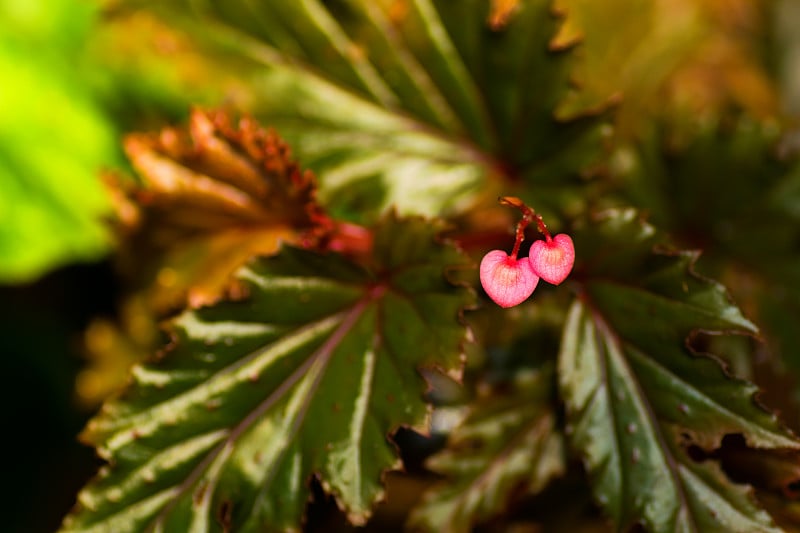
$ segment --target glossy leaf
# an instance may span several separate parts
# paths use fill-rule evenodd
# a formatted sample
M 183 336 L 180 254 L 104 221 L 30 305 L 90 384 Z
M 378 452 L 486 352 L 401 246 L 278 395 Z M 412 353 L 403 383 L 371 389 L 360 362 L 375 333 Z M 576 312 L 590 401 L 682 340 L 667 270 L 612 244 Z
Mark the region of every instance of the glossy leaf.
M 250 293 L 247 299 L 184 313 L 172 323 L 173 340 L 155 362 L 134 369 L 132 387 L 88 425 L 84 435 L 110 463 L 80 495 L 78 509 L 63 523 L 66 531 L 137 531 L 148 527 L 168 532 L 221 527 L 238 531 L 298 530 L 309 493 L 309 478 L 315 473 L 355 523 L 363 522 L 382 493 L 382 474 L 399 463 L 389 435 L 402 423 L 424 429 L 429 413 L 417 367 L 430 366 L 457 372 L 466 330 L 459 320 L 461 310 L 475 299 L 469 289 L 452 285 L 446 280 L 448 269 L 463 267 L 465 259 L 453 246 L 437 239 L 439 225 L 422 219 L 397 220 L 391 215 L 376 228 L 374 254 L 364 267 L 335 254 L 319 254 L 285 246 L 278 255 L 250 263 L 237 274 Z
M 390 205 L 404 212 L 438 215 L 458 212 L 470 206 L 490 177 L 528 181 L 543 186 L 566 185 L 597 152 L 600 133 L 597 112 L 570 119 L 557 118 L 560 104 L 569 91 L 570 46 L 551 43 L 560 25 L 549 0 L 521 2 L 492 28 L 489 1 L 450 2 L 427 0 L 405 2 L 361 0 L 282 2 L 186 2 L 175 0 L 152 7 L 171 21 L 182 24 L 213 49 L 250 62 L 253 68 L 242 72 L 254 79 L 250 110 L 267 123 L 274 125 L 293 147 L 300 159 L 320 177 L 322 197 L 336 215 L 368 221 Z
M 691 269 L 697 254 L 651 250 L 657 234 L 636 219 L 635 211 L 611 212 L 593 228 L 576 233 L 576 249 L 581 250 L 580 242 L 594 241 L 597 256 L 589 256 L 584 291 L 572 307 L 565 326 L 559 358 L 559 378 L 571 428 L 571 444 L 584 458 L 596 497 L 619 529 L 626 529 L 639 522 L 652 532 L 712 530 L 739 531 L 777 531 L 768 515 L 757 507 L 746 489 L 727 480 L 715 465 L 692 462 L 684 448 L 692 444 L 706 450 L 718 449 L 725 434 L 740 433 L 751 448 L 800 449 L 800 444 L 773 416 L 755 403 L 756 386 L 729 376 L 714 357 L 695 354 L 688 348 L 687 339 L 698 330 L 755 333 L 755 328 L 731 302 L 724 288 L 716 282 L 698 277 Z M 619 253 L 626 261 L 609 270 L 600 257 L 613 258 Z M 641 237 L 627 240 L 626 234 Z
M 556 428 L 556 418 L 549 404 L 551 387 L 547 382 L 550 371 L 531 379 L 521 379 L 511 392 L 505 394 L 499 393 L 476 401 L 464 421 L 450 436 L 446 449 L 429 459 L 428 467 L 447 477 L 427 493 L 410 518 L 411 527 L 429 531 L 469 532 L 473 526 L 505 511 L 512 502 L 522 494 L 535 494 L 542 490 L 551 479 L 562 474 L 565 468 L 562 436 Z
M 777 373 L 782 373 L 783 362 L 800 369 L 796 324 L 800 318 L 800 263 L 797 244 L 800 240 L 800 163 L 790 135 L 768 122 L 760 122 L 739 114 L 716 121 L 700 121 L 682 114 L 658 119 L 637 144 L 619 150 L 631 156 L 626 170 L 616 169 L 624 179 L 626 200 L 650 212 L 654 223 L 670 232 L 682 246 L 704 246 L 703 270 L 723 281 L 739 303 L 760 326 Z M 785 394 L 782 400 L 778 394 L 773 399 L 782 401 L 781 408 L 795 395 Z M 796 428 L 797 419 L 788 421 Z

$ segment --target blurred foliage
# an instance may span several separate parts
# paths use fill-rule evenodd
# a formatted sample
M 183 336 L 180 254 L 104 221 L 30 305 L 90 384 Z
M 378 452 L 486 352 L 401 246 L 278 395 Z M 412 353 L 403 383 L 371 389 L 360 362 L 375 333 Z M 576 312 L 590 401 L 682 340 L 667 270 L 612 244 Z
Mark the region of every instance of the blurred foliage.
M 78 394 L 85 402 L 98 402 L 125 382 L 127 365 L 143 358 L 156 338 L 156 320 L 189 306 L 194 308 L 214 303 L 227 294 L 237 293 L 232 274 L 253 256 L 274 254 L 282 242 L 309 245 L 329 240 L 331 231 L 346 231 L 341 224 L 337 228 L 316 201 L 316 183 L 311 173 L 302 171 L 292 159 L 287 145 L 272 131 L 265 131 L 248 119 L 232 125 L 224 114 L 193 111 L 188 129 L 168 128 L 156 135 L 130 135 L 124 145 L 133 166 L 139 171 L 140 185 L 113 175 L 106 178 L 116 214 L 115 225 L 121 241 L 117 255 L 118 268 L 128 285 L 138 290 L 127 300 L 122 322 L 125 333 L 106 320 L 86 332 L 87 350 L 94 363 L 78 383 Z
M 114 2 L 105 2 L 95 21 L 91 37 L 86 44 L 87 61 L 93 66 L 89 80 L 97 98 L 120 132 L 157 127 L 168 122 L 187 119 L 190 105 L 219 104 L 225 101 L 239 106 L 247 91 L 241 78 L 209 61 L 194 42 L 172 26 L 146 12 L 129 10 L 114 6 Z
M 800 368 L 796 348 L 796 325 L 800 317 L 798 286 L 800 267 L 797 245 L 800 241 L 799 196 L 800 167 L 789 138 L 782 136 L 780 127 L 772 120 L 763 122 L 737 111 L 722 114 L 715 120 L 697 121 L 682 113 L 656 123 L 635 142 L 620 146 L 613 157 L 612 167 L 624 180 L 625 202 L 631 202 L 647 210 L 653 223 L 668 231 L 678 244 L 704 250 L 700 267 L 703 272 L 722 280 L 751 319 L 761 326 L 761 332 L 768 342 L 760 350 L 777 375 L 785 374 L 785 366 Z M 770 394 L 770 403 L 783 409 L 792 409 L 791 394 Z M 800 420 L 788 420 L 795 428 Z
M 248 91 L 239 101 L 245 110 L 280 132 L 299 160 L 319 177 L 321 199 L 337 217 L 361 223 L 372 221 L 388 208 L 431 216 L 456 214 L 476 204 L 477 199 L 495 198 L 506 177 L 562 191 L 570 184 L 558 181 L 570 175 L 577 190 L 579 169 L 598 155 L 597 139 L 606 133 L 596 112 L 558 119 L 553 116 L 569 89 L 570 72 L 573 64 L 570 44 L 550 45 L 561 20 L 553 15 L 549 2 L 531 2 L 522 10 L 515 2 L 425 3 L 386 0 L 367 6 L 360 2 L 307 3 L 238 1 L 221 4 L 177 1 L 127 3 L 145 8 L 194 38 L 221 72 L 235 73 L 247 82 Z M 490 9 L 513 13 L 517 23 L 486 31 Z M 556 192 L 551 201 L 561 200 Z
M 102 170 L 120 166 L 123 161 L 117 135 L 120 130 L 186 117 L 188 105 L 220 100 L 219 84 L 211 87 L 198 81 L 209 76 L 206 63 L 199 57 L 193 66 L 187 58 L 192 49 L 174 32 L 145 14 L 99 25 L 99 18 L 108 18 L 94 3 L 69 0 L 0 1 L 0 76 L 4 80 L 0 92 L 3 113 L 0 132 L 0 283 L 30 281 L 58 265 L 78 260 L 97 260 L 114 244 L 103 220 L 110 212 L 110 204 L 97 175 Z M 180 62 L 172 61 L 169 56 L 179 50 L 183 55 Z
M 95 259 L 108 248 L 110 241 L 100 222 L 100 216 L 108 210 L 108 202 L 96 177 L 99 167 L 111 164 L 116 151 L 112 130 L 84 82 L 90 71 L 83 57 L 83 47 L 93 20 L 94 8 L 88 3 L 77 4 L 71 1 L 33 1 L 3 0 L 0 5 L 0 101 L 3 111 L 0 121 L 0 282 L 29 280 L 55 265 L 77 260 Z
M 790 80 L 773 54 L 787 38 L 771 25 L 783 7 L 740 0 L 614 1 L 556 0 L 416 1 L 174 2 L 109 3 L 102 43 L 131 45 L 117 37 L 128 27 L 144 30 L 132 56 L 141 58 L 142 86 L 126 93 L 128 110 L 152 91 L 155 112 L 141 124 L 119 115 L 128 128 L 179 116 L 181 96 L 250 113 L 279 132 L 319 185 L 319 218 L 303 218 L 317 200 L 286 200 L 289 154 L 246 118 L 236 127 L 225 112 L 193 111 L 187 128 L 126 137 L 125 148 L 137 175 L 135 183 L 118 176 L 109 180 L 121 243 L 120 264 L 128 290 L 120 323 L 98 322 L 86 335 L 94 361 L 79 392 L 90 401 L 117 387 L 124 367 L 157 345 L 156 322 L 187 308 L 169 327 L 178 333 L 155 363 L 135 367 L 133 386 L 91 423 L 86 436 L 115 462 L 87 487 L 65 527 L 83 530 L 97 523 L 135 529 L 137 523 L 277 524 L 293 530 L 306 497 L 293 490 L 266 497 L 274 478 L 293 486 L 301 479 L 272 444 L 291 435 L 292 465 L 315 465 L 315 480 L 356 525 L 368 517 L 380 474 L 356 462 L 336 470 L 303 429 L 327 398 L 338 414 L 346 403 L 311 370 L 318 364 L 363 364 L 352 424 L 379 424 L 410 461 L 408 444 L 362 410 L 382 412 L 384 399 L 370 396 L 374 353 L 360 348 L 343 324 L 289 376 L 258 407 L 224 418 L 248 387 L 246 376 L 200 375 L 192 357 L 213 363 L 264 327 L 217 300 L 227 295 L 259 307 L 272 300 L 288 316 L 300 316 L 295 300 L 326 310 L 336 290 L 308 269 L 327 256 L 334 279 L 353 268 L 376 272 L 370 251 L 387 209 L 452 221 L 451 235 L 476 262 L 486 250 L 507 245 L 513 216 L 493 202 L 499 193 L 515 194 L 538 208 L 555 230 L 574 234 L 578 257 L 572 281 L 563 288 L 542 287 L 533 301 L 503 312 L 486 305 L 466 315 L 477 343 L 467 346 L 467 371 L 462 388 L 426 369 L 436 410 L 431 428 L 448 437 L 425 465 L 445 478 L 434 485 L 416 475 L 397 476 L 411 487 L 431 485 L 423 497 L 410 502 L 389 483 L 391 515 L 423 530 L 469 531 L 476 523 L 515 524 L 515 506 L 531 503 L 539 514 L 517 517 L 531 528 L 556 524 L 593 528 L 590 511 L 568 519 L 535 507 L 586 476 L 596 505 L 617 529 L 777 531 L 791 521 L 790 491 L 797 478 L 797 440 L 774 416 L 755 405 L 756 386 L 729 373 L 777 387 L 793 364 L 797 235 L 797 157 L 787 127 L 778 75 Z M 374 326 L 374 344 L 416 333 L 413 309 L 394 308 Z M 230 368 L 248 367 L 320 325 L 315 321 L 276 333 Z M 381 301 L 397 274 L 387 271 L 366 285 L 352 312 Z M 261 413 L 277 429 L 256 429 L 269 458 L 249 458 L 252 413 Z M 204 404 L 215 429 L 171 431 L 175 416 L 193 421 Z M 268 255 L 256 276 L 238 271 L 254 285 L 241 285 L 231 274 L 252 255 Z M 473 269 L 451 272 L 443 262 L 435 268 L 463 284 L 477 285 Z M 386 452 L 377 442 L 350 444 L 353 458 Z M 312 250 L 302 266 L 278 238 Z M 431 339 L 445 334 L 447 319 L 438 314 L 429 326 Z M 724 280 L 746 314 L 733 303 L 725 286 L 697 275 L 695 268 Z M 792 414 L 794 401 L 768 394 L 770 404 Z M 111 61 L 113 78 L 132 66 Z M 407 237 L 396 233 L 397 248 L 406 250 Z M 197 507 L 181 504 L 193 492 Z M 339 447 L 332 433 L 325 451 Z M 223 330 L 231 343 L 217 348 Z M 180 455 L 181 468 L 164 467 Z
M 633 135 L 653 117 L 661 114 L 665 98 L 678 108 L 711 118 L 733 103 L 759 118 L 773 117 L 780 111 L 778 89 L 769 77 L 771 65 L 767 63 L 771 51 L 764 45 L 775 3 L 744 0 L 614 0 L 600 3 L 589 0 L 557 0 L 556 4 L 569 15 L 559 37 L 564 40 L 580 39 L 587 44 L 578 50 L 580 65 L 574 72 L 574 81 L 581 90 L 574 93 L 568 105 L 572 108 L 592 106 L 614 94 L 620 95 L 624 101 L 616 118 L 619 134 Z
M 474 522 L 493 518 L 497 513 L 497 509 L 509 507 L 513 500 L 541 492 L 553 479 L 562 476 L 566 468 L 563 436 L 556 428 L 556 418 L 550 406 L 552 371 L 537 373 L 519 373 L 517 379 L 523 383 L 508 390 L 492 391 L 487 389 L 485 398 L 474 402 L 465 420 L 451 433 L 447 448 L 429 459 L 428 465 L 433 471 L 447 475 L 449 479 L 428 491 L 409 519 L 411 527 L 419 526 L 426 530 L 468 530 Z
M 88 407 L 110 398 L 84 434 L 109 462 L 81 494 L 66 529 L 136 531 L 145 522 L 176 530 L 280 523 L 283 529 L 337 530 L 401 528 L 450 531 L 495 530 L 799 531 L 797 438 L 781 424 L 800 429 L 800 344 L 795 326 L 800 318 L 800 159 L 798 153 L 800 14 L 794 0 L 390 0 L 152 1 L 0 0 L 0 282 L 19 284 L 66 263 L 98 259 L 112 249 L 118 285 L 83 334 L 89 364 L 78 373 L 76 395 Z M 479 287 L 474 265 L 487 250 L 510 247 L 514 215 L 494 201 L 500 193 L 518 196 L 541 212 L 551 229 L 575 236 L 577 260 L 573 277 L 560 287 L 540 286 L 532 300 L 510 310 L 498 310 L 479 292 L 477 310 L 463 285 Z M 21 352 L 31 328 L 9 328 L 13 353 Z M 269 382 L 252 393 L 256 366 Z M 50 377 L 46 357 L 30 362 Z M 466 364 L 463 376 L 456 362 L 461 343 Z M 418 364 L 431 389 L 423 397 Z M 755 396 L 781 416 L 762 410 Z

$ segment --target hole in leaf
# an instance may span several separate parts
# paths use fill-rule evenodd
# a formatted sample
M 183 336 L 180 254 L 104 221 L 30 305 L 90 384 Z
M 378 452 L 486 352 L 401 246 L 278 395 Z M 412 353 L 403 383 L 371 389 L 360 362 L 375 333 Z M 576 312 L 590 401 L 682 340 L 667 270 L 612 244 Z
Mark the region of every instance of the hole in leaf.
M 687 449 L 687 454 L 693 461 L 697 462 L 701 462 L 706 461 L 709 457 L 705 450 L 696 445 L 690 445 Z
M 714 454 L 719 458 L 722 468 L 731 479 L 738 483 L 745 483 L 780 494 L 787 498 L 796 499 L 800 497 L 800 454 L 796 450 L 778 449 L 756 449 L 748 447 L 742 435 L 737 434 L 724 436 L 720 449 Z

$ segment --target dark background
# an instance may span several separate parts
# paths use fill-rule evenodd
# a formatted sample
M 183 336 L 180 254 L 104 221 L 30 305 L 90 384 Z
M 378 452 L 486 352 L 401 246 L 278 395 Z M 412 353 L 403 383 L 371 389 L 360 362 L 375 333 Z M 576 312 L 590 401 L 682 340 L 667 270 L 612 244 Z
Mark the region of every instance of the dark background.
M 20 286 L 0 286 L 0 345 L 4 362 L 5 384 L 0 389 L 0 404 L 4 406 L 2 440 L 6 460 L 2 486 L 3 532 L 31 533 L 55 531 L 73 504 L 80 487 L 90 478 L 101 463 L 92 449 L 79 443 L 76 437 L 92 413 L 79 405 L 73 393 L 76 374 L 85 363 L 81 356 L 82 333 L 91 318 L 113 313 L 116 290 L 110 266 L 105 263 L 72 266 L 53 272 L 34 283 Z

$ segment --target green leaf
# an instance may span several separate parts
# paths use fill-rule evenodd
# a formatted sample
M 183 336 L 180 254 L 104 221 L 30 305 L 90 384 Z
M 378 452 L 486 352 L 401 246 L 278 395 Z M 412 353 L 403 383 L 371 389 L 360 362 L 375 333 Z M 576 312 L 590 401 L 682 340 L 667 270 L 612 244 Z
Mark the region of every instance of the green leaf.
M 153 8 L 228 57 L 248 60 L 252 66 L 241 71 L 253 80 L 250 108 L 263 122 L 274 126 L 293 147 L 299 159 L 320 177 L 322 199 L 336 214 L 369 221 L 390 205 L 401 211 L 440 216 L 468 208 L 489 177 L 525 180 L 538 185 L 566 185 L 599 149 L 600 119 L 593 113 L 567 120 L 555 118 L 560 104 L 569 90 L 570 49 L 551 45 L 559 24 L 548 0 L 521 1 L 505 27 L 494 30 L 489 27 L 490 3 L 486 1 L 451 2 L 428 0 L 404 2 L 366 0 L 249 2 L 241 0 L 222 3 L 170 1 Z
M 740 433 L 752 448 L 800 448 L 796 439 L 754 401 L 756 386 L 729 376 L 714 357 L 692 353 L 686 341 L 695 331 L 755 333 L 755 328 L 730 301 L 724 288 L 716 282 L 700 278 L 690 270 L 697 254 L 649 250 L 658 235 L 636 219 L 635 211 L 611 212 L 590 228 L 576 233 L 576 249 L 580 255 L 584 241 L 589 243 L 583 293 L 573 305 L 565 326 L 559 358 L 559 382 L 567 410 L 572 445 L 584 458 L 596 497 L 621 531 L 641 522 L 649 532 L 722 530 L 727 531 L 776 531 L 769 516 L 756 506 L 745 488 L 727 481 L 714 464 L 694 463 L 683 448 L 692 444 L 708 450 L 718 448 L 725 434 Z M 608 260 L 619 255 L 625 263 Z
M 562 435 L 556 430 L 556 418 L 549 404 L 551 387 L 548 382 L 553 372 L 543 372 L 521 380 L 508 394 L 496 394 L 477 400 L 464 421 L 450 436 L 446 449 L 429 459 L 427 467 L 448 477 L 427 493 L 409 518 L 412 527 L 430 531 L 468 532 L 476 524 L 503 512 L 514 499 L 524 493 L 535 494 L 542 490 L 552 478 L 559 476 L 565 471 Z
M 800 157 L 791 150 L 791 134 L 785 133 L 770 122 L 761 123 L 745 116 L 736 115 L 715 121 L 700 121 L 677 114 L 657 120 L 635 145 L 619 149 L 617 159 L 628 163 L 615 169 L 623 176 L 626 200 L 650 212 L 654 223 L 670 232 L 681 245 L 704 247 L 702 269 L 726 283 L 739 303 L 759 325 L 774 360 L 800 369 L 800 347 L 795 327 L 800 318 L 797 303 L 800 299 L 800 262 L 796 247 L 800 237 Z
M 19 282 L 28 281 L 54 267 L 70 261 L 96 259 L 107 249 L 109 241 L 100 219 L 107 212 L 108 202 L 96 174 L 113 162 L 115 153 L 111 128 L 92 100 L 85 82 L 86 74 L 80 67 L 81 48 L 94 13 L 90 6 L 77 6 L 68 1 L 44 2 L 40 0 L 27 3 L 0 2 L 0 100 L 3 106 L 3 116 L 0 122 L 0 282 Z
M 316 201 L 316 179 L 290 158 L 290 148 L 272 131 L 265 131 L 249 117 L 234 121 L 224 113 L 192 109 L 186 128 L 169 127 L 150 134 L 132 134 L 125 137 L 124 147 L 139 180 L 135 181 L 108 175 L 104 177 L 114 209 L 116 234 L 122 237 L 115 252 L 116 267 L 128 288 L 125 317 L 119 327 L 107 324 L 107 334 L 98 336 L 96 331 L 87 332 L 87 350 L 91 363 L 77 383 L 78 395 L 99 405 L 112 391 L 123 388 L 131 363 L 143 361 L 158 341 L 157 322 L 188 307 L 197 308 L 215 303 L 235 288 L 234 272 L 254 257 L 276 254 L 282 243 L 317 248 L 329 243 L 337 226 Z M 110 331 L 130 337 L 108 342 Z M 370 233 L 363 228 L 366 243 Z M 91 341 L 103 337 L 103 343 Z
M 423 383 L 416 370 L 423 365 L 458 370 L 466 329 L 459 321 L 460 311 L 475 300 L 471 290 L 448 283 L 447 269 L 465 267 L 465 258 L 451 245 L 437 240 L 440 225 L 421 219 L 399 220 L 391 216 L 376 228 L 373 257 L 365 268 L 332 253 L 326 256 L 286 246 L 278 255 L 255 262 L 241 270 L 238 277 L 249 287 L 250 298 L 184 313 L 173 324 L 173 340 L 159 360 L 133 370 L 134 385 L 117 401 L 106 405 L 84 434 L 110 462 L 80 495 L 78 509 L 63 523 L 66 531 L 136 531 L 149 527 L 161 531 L 186 531 L 220 527 L 235 531 L 298 530 L 309 493 L 308 480 L 315 473 L 355 523 L 362 523 L 383 491 L 382 474 L 400 463 L 388 436 L 400 425 L 426 426 L 429 409 L 422 397 Z

